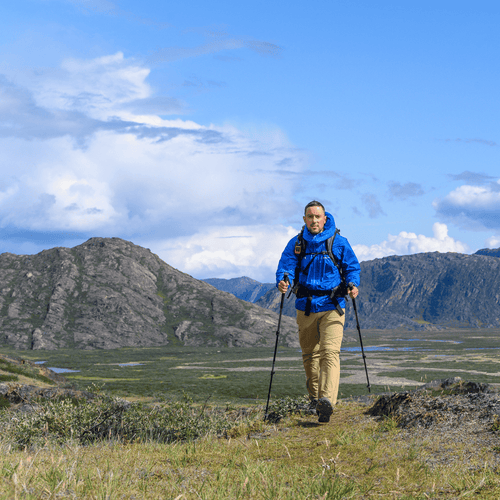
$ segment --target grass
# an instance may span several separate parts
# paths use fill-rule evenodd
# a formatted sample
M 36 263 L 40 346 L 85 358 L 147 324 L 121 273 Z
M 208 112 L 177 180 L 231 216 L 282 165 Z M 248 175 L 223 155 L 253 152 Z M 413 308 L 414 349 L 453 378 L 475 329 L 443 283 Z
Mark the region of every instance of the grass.
M 368 393 L 361 353 L 342 352 L 342 370 L 358 373 L 359 384 L 342 372 L 340 399 L 329 424 L 319 424 L 314 416 L 291 414 L 276 424 L 263 421 L 263 407 L 267 395 L 273 348 L 231 349 L 187 348 L 179 345 L 144 349 L 119 349 L 111 351 L 85 351 L 81 350 L 6 352 L 57 367 L 81 370 L 66 377 L 72 385 L 85 390 L 91 381 L 103 382 L 104 403 L 85 406 L 78 403 L 53 402 L 52 411 L 38 410 L 19 436 L 0 431 L 0 499 L 79 498 L 170 499 L 313 499 L 384 498 L 392 499 L 463 498 L 500 499 L 500 477 L 495 468 L 496 454 L 500 452 L 495 439 L 483 449 L 473 449 L 439 434 L 427 439 L 399 429 L 395 418 L 377 420 L 364 414 L 365 407 L 346 398 Z M 498 350 L 498 331 L 465 331 L 451 332 L 387 332 L 363 335 L 368 365 L 373 394 L 397 390 L 400 377 L 416 383 L 406 389 L 431 380 L 459 374 L 465 380 L 493 382 Z M 304 390 L 304 378 L 299 351 L 280 347 L 273 384 L 271 412 L 290 408 Z M 127 419 L 117 403 L 116 413 L 105 413 L 108 394 L 138 401 Z M 382 376 L 395 382 L 389 386 L 377 382 Z M 174 412 L 151 410 L 157 404 Z M 183 394 L 189 394 L 195 402 L 186 403 Z M 395 350 L 376 351 L 378 345 Z M 0 412 L 8 403 L 0 398 Z M 277 396 L 288 397 L 282 404 Z M 211 418 L 202 422 L 201 414 Z
M 39 373 L 37 368 L 27 365 L 19 366 L 4 359 L 0 358 L 0 372 L 5 372 L 2 374 L 0 374 L 0 382 L 14 381 L 18 380 L 17 374 L 31 379 L 34 379 L 39 381 L 50 385 L 54 385 L 54 381 L 44 376 Z M 5 373 L 13 374 L 11 375 L 6 375 Z
M 400 370 L 392 372 L 380 372 L 381 376 L 397 378 L 404 377 L 419 382 L 430 382 L 430 381 L 458 376 L 469 379 L 468 374 L 471 373 L 466 370 L 458 369 L 453 370 L 448 368 L 444 368 L 441 370 L 426 370 L 423 375 L 412 370 Z M 500 376 L 494 376 L 487 374 L 478 374 L 476 373 L 472 375 L 474 382 L 500 384 Z
M 399 499 L 452 498 L 474 497 L 484 499 L 497 499 L 500 494 L 500 478 L 489 464 L 491 450 L 476 450 L 475 467 L 464 468 L 462 463 L 447 465 L 431 465 L 429 460 L 437 443 L 416 439 L 409 440 L 390 419 L 378 421 L 364 414 L 365 407 L 352 403 L 344 403 L 337 406 L 329 424 L 319 425 L 314 417 L 294 414 L 274 425 L 262 422 L 260 418 L 243 422 L 226 437 L 207 436 L 195 440 L 160 443 L 151 440 L 142 442 L 124 442 L 114 439 L 104 439 L 86 446 L 69 441 L 61 446 L 49 445 L 20 451 L 3 443 L 0 455 L 0 499 L 71 498 L 176 499 L 320 499 L 378 498 Z M 451 457 L 464 455 L 458 444 L 447 443 L 447 455 Z

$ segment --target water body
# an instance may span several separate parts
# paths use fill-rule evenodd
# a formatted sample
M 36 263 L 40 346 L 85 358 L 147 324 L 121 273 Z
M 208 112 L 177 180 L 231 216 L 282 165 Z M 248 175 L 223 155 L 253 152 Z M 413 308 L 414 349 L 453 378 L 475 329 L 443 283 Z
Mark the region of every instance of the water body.
M 364 351 L 370 352 L 381 351 L 412 351 L 416 348 L 408 347 L 404 347 L 374 346 L 367 346 L 369 347 L 364 347 Z M 349 352 L 360 352 L 362 347 L 343 347 L 340 351 Z
M 46 367 L 56 373 L 73 373 L 81 371 L 79 370 L 75 370 L 63 368 L 51 367 Z M 37 361 L 33 363 L 40 365 L 43 364 L 47 363 L 45 362 L 47 361 Z
M 395 339 L 396 341 L 421 342 L 440 342 L 458 344 L 464 343 L 462 341 L 448 340 L 428 339 L 421 339 L 416 338 L 412 339 Z
M 79 370 L 75 370 L 63 368 L 52 367 L 48 367 L 48 369 L 49 369 L 56 373 L 73 373 L 81 371 Z
M 80 372 L 80 370 L 74 370 L 65 368 L 51 367 L 46 367 L 54 372 L 59 374 L 64 373 L 73 373 Z M 123 367 L 136 366 L 140 366 L 144 365 L 144 363 L 140 363 L 130 362 L 131 363 L 126 363 L 118 364 L 118 366 Z M 36 361 L 35 364 L 40 364 L 38 365 L 44 364 L 47 362 L 45 361 Z

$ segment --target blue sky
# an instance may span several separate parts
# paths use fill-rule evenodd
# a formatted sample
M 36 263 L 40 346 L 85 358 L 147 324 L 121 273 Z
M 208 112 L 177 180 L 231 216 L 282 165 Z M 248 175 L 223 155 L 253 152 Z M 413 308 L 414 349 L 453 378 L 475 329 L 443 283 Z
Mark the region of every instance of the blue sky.
M 233 2 L 181 2 L 112 0 L 20 0 L 0 5 L 0 252 L 31 254 L 56 246 L 73 247 L 93 236 L 120 237 L 151 249 L 169 264 L 198 278 L 248 276 L 261 281 L 273 281 L 276 264 L 287 241 L 301 229 L 303 206 L 313 198 L 323 202 L 362 260 L 431 251 L 472 253 L 481 248 L 500 246 L 500 99 L 500 3 L 493 1 L 403 1 Z

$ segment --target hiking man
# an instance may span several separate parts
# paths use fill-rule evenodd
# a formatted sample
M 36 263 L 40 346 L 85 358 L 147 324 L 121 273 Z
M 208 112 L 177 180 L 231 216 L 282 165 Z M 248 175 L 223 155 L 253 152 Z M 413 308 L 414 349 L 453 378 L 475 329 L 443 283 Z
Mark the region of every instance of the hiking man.
M 300 234 L 290 240 L 282 254 L 276 274 L 277 286 L 281 293 L 286 293 L 289 285 L 283 278 L 285 272 L 294 278 L 292 291 L 296 294 L 297 323 L 299 328 L 299 338 L 306 377 L 306 385 L 311 403 L 309 407 L 317 412 L 319 422 L 328 422 L 337 401 L 340 373 L 340 351 L 345 321 L 345 295 L 349 294 L 353 298 L 357 298 L 360 275 L 360 265 L 347 239 L 338 234 L 333 216 L 325 210 L 324 206 L 318 201 L 312 201 L 306 205 L 303 218 L 305 225 Z

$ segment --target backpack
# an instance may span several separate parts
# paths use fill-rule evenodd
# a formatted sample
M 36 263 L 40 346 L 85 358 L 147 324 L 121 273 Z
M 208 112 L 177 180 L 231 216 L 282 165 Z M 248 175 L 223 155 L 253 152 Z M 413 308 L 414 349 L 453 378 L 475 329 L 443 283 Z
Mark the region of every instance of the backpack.
M 340 230 L 336 228 L 334 235 L 326 240 L 326 251 L 312 253 L 313 257 L 307 266 L 302 271 L 301 263 L 304 256 L 307 255 L 306 250 L 307 243 L 303 237 L 304 227 L 303 225 L 301 232 L 297 235 L 297 239 L 295 245 L 294 252 L 297 257 L 297 263 L 295 271 L 295 275 L 293 285 L 288 296 L 293 292 L 297 298 L 302 298 L 307 297 L 305 314 L 307 317 L 310 313 L 312 298 L 313 295 L 319 296 L 324 295 L 329 295 L 341 317 L 344 313 L 336 297 L 343 297 L 347 295 L 348 287 L 345 281 L 344 271 L 332 251 L 334 241 L 337 234 L 340 234 Z M 328 255 L 338 270 L 341 278 L 341 284 L 336 287 L 332 290 L 322 291 L 315 291 L 312 293 L 305 287 L 299 284 L 300 273 L 307 275 L 311 264 L 318 255 Z

